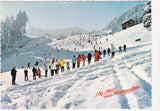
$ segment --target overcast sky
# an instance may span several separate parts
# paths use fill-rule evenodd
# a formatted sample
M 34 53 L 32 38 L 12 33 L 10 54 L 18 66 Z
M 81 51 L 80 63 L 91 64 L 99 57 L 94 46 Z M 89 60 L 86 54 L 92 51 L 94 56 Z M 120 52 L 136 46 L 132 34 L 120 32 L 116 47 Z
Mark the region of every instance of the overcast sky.
M 74 27 L 74 26 L 83 28 L 89 31 L 94 30 L 100 30 L 106 26 L 113 18 L 120 15 L 130 8 L 138 4 L 142 3 L 142 1 L 123 1 L 117 2 L 119 1 L 114 1 L 92 2 L 87 1 L 83 2 L 56 2 L 52 1 L 48 2 L 15 2 L 11 1 L 13 2 L 1 2 L 1 12 L 2 18 L 4 18 L 8 15 L 9 16 L 13 15 L 15 17 L 19 10 L 25 10 L 28 16 L 29 20 L 29 24 L 31 24 L 27 26 L 32 26 L 40 28 L 51 29 L 63 28 Z

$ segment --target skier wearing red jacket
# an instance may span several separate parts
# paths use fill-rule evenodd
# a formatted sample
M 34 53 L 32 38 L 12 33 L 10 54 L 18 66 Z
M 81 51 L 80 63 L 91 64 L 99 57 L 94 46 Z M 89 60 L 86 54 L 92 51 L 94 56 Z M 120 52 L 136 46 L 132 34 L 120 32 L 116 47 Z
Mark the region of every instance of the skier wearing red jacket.
M 80 66 L 81 59 L 81 55 L 79 54 L 77 58 L 77 68 L 81 67 Z
M 83 66 L 85 66 L 85 61 L 86 57 L 83 53 L 82 56 L 83 62 Z
M 97 50 L 96 49 L 94 54 L 95 60 L 96 63 L 98 60 L 99 54 Z

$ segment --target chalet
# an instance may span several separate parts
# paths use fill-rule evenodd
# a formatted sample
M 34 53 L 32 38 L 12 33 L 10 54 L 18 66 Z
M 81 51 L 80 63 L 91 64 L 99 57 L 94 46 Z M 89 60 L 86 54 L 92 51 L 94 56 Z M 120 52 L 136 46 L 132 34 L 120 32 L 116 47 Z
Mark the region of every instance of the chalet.
M 135 21 L 131 19 L 122 24 L 122 29 L 126 29 L 135 25 Z

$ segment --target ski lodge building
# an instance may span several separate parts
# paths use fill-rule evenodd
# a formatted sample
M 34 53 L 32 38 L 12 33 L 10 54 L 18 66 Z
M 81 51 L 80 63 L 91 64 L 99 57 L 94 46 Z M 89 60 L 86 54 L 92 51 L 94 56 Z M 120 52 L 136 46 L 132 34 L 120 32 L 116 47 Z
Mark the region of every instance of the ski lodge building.
M 135 21 L 131 19 L 122 24 L 122 28 L 123 30 L 133 26 L 135 25 Z

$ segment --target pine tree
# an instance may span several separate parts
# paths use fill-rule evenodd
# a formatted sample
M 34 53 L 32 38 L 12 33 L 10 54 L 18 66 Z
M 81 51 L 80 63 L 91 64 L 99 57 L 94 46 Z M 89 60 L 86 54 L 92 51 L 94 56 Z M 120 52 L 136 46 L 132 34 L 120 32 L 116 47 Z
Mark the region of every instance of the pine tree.
M 144 25 L 144 27 L 145 27 L 149 30 L 151 30 L 151 1 L 149 1 L 148 3 L 147 1 L 146 7 L 144 9 L 142 16 L 142 21 Z

